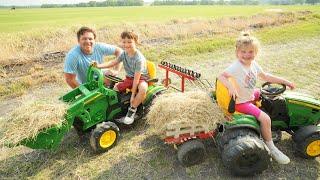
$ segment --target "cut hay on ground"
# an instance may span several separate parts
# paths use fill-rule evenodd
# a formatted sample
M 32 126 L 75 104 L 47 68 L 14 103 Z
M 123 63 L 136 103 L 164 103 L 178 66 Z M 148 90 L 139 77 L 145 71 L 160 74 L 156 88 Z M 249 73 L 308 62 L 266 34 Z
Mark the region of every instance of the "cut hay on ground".
M 213 102 L 208 92 L 200 91 L 189 91 L 191 92 L 179 93 L 171 93 L 162 95 L 156 99 L 150 110 L 147 117 L 147 121 L 151 126 L 152 130 L 159 134 L 164 134 L 168 125 L 172 124 L 176 124 L 180 122 L 185 124 L 188 123 L 191 125 L 202 125 L 210 130 L 216 128 L 216 123 L 224 121 L 224 117 L 223 113 L 216 103 Z
M 37 135 L 38 131 L 49 127 L 55 125 L 60 125 L 64 120 L 64 116 L 66 111 L 67 105 L 56 98 L 56 100 L 40 99 L 42 100 L 29 99 L 25 98 L 22 101 L 22 105 L 14 110 L 6 117 L 1 120 L 0 129 L 0 146 L 8 143 L 12 144 L 16 144 L 20 141 L 26 138 L 33 138 Z

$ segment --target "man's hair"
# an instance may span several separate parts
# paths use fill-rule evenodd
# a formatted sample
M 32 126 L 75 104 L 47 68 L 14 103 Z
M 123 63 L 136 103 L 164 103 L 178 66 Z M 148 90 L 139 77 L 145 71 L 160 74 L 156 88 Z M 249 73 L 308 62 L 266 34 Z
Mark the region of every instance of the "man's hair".
M 94 37 L 95 40 L 96 38 L 96 34 L 94 30 L 88 27 L 84 27 L 86 26 L 82 27 L 78 30 L 77 35 L 78 41 L 80 38 L 80 36 L 87 32 L 89 32 L 93 33 Z
M 138 39 L 138 35 L 136 34 L 132 31 L 125 31 L 121 33 L 121 39 L 126 39 L 124 38 L 133 39 L 137 45 L 138 43 L 139 45 Z

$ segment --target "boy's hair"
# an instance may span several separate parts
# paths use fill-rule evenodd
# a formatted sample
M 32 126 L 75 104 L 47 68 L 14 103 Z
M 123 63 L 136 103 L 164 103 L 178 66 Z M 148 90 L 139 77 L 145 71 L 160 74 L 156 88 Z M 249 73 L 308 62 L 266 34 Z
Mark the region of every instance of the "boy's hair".
M 96 35 L 95 31 L 91 28 L 87 27 L 83 26 L 85 27 L 82 27 L 78 30 L 77 35 L 78 40 L 80 40 L 80 36 L 87 32 L 89 32 L 93 33 L 94 37 L 94 39 L 96 39 Z
M 236 50 L 239 50 L 241 48 L 246 47 L 250 45 L 253 46 L 255 54 L 257 54 L 259 49 L 260 44 L 259 42 L 254 36 L 250 35 L 250 33 L 246 31 L 242 31 L 244 32 L 241 32 L 239 37 L 237 38 L 236 45 Z
M 126 39 L 124 38 L 133 39 L 134 40 L 136 44 L 139 44 L 138 39 L 139 41 L 138 37 L 139 36 L 132 31 L 125 31 L 121 33 L 121 39 Z

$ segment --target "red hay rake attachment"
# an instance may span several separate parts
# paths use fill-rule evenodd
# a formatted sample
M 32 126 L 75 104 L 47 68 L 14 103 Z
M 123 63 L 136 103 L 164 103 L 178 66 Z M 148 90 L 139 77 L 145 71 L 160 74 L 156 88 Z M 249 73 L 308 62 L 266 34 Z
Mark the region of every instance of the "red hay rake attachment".
M 163 61 L 161 61 L 161 62 L 158 66 L 161 68 L 166 70 L 166 75 L 164 80 L 164 84 L 167 88 L 171 82 L 171 80 L 169 77 L 169 72 L 171 72 L 178 75 L 181 79 L 181 92 L 184 92 L 185 88 L 185 80 L 188 80 L 189 82 L 197 87 L 203 88 L 205 89 L 211 87 L 212 89 L 212 86 L 208 80 L 206 79 L 200 79 L 201 75 L 201 73 L 195 71 L 190 69 L 186 68 L 180 66 L 169 62 Z M 169 86 L 172 87 L 177 90 L 180 90 L 172 85 Z

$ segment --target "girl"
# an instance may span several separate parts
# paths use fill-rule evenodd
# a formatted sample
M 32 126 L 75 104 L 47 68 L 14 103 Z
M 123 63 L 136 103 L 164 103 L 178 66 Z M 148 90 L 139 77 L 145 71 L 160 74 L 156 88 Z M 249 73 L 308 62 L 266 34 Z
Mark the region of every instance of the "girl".
M 226 69 L 218 78 L 227 88 L 231 97 L 236 100 L 236 111 L 243 113 L 248 114 L 255 116 L 260 123 L 261 127 L 260 128 L 262 136 L 266 144 L 270 151 L 271 155 L 278 163 L 283 164 L 288 164 L 291 160 L 277 148 L 274 144 L 272 140 L 271 127 L 271 120 L 269 116 L 264 112 L 254 105 L 251 102 L 259 98 L 260 92 L 254 89 L 258 77 L 265 81 L 276 83 L 285 84 L 292 89 L 296 86 L 291 82 L 282 78 L 274 76 L 268 73 L 265 73 L 255 60 L 259 48 L 259 44 L 258 40 L 247 32 L 242 32 L 236 42 L 236 54 L 237 60 Z M 235 86 L 227 79 L 232 78 L 236 81 L 237 86 Z
M 144 80 L 148 79 L 148 74 L 146 66 L 146 60 L 142 53 L 136 48 L 136 44 L 138 44 L 138 36 L 133 32 L 125 31 L 121 33 L 121 39 L 122 47 L 124 50 L 116 60 L 111 61 L 106 64 L 98 64 L 97 67 L 100 68 L 109 68 L 114 66 L 122 62 L 126 73 L 126 77 L 123 82 L 118 83 L 115 88 L 117 90 L 120 92 L 124 92 L 127 88 L 130 89 L 132 93 L 130 101 L 130 106 L 127 113 L 126 117 L 123 119 L 123 123 L 128 124 L 132 124 L 134 121 L 134 116 L 138 107 L 146 97 L 146 93 L 148 86 L 147 82 Z

